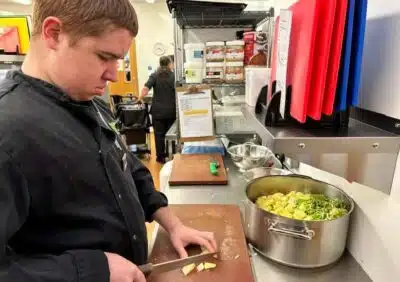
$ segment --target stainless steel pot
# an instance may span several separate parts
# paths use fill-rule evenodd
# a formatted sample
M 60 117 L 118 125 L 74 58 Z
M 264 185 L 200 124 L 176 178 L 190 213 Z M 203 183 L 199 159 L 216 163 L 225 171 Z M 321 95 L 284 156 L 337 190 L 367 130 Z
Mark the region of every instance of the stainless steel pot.
M 283 264 L 303 268 L 310 268 L 326 266 L 338 260 L 342 255 L 345 249 L 350 216 L 354 208 L 354 202 L 347 194 L 340 189 L 332 185 L 309 178 L 297 175 L 273 175 L 258 178 L 249 182 L 246 189 L 247 198 L 244 211 L 244 219 L 246 236 L 251 244 L 263 255 L 270 259 Z M 307 193 L 318 193 L 344 200 L 349 211 L 347 215 L 337 219 L 328 221 L 303 221 L 284 217 L 276 215 L 258 208 L 255 202 L 258 197 L 279 192 L 284 193 L 288 193 L 291 191 L 297 191 Z

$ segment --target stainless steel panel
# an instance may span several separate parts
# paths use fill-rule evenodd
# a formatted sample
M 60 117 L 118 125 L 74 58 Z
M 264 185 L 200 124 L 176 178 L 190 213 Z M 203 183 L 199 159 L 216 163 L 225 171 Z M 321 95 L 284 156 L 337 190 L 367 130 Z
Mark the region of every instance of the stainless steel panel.
M 341 176 L 351 181 L 355 181 L 381 191 L 385 193 L 390 194 L 396 166 L 396 161 L 400 147 L 400 136 L 396 135 L 360 122 L 355 120 L 350 120 L 349 129 L 339 134 L 333 134 L 332 131 L 314 131 L 304 130 L 300 128 L 283 127 L 265 127 L 261 121 L 262 117 L 254 113 L 254 107 L 243 106 L 242 109 L 243 114 L 263 141 L 263 144 L 269 147 L 276 153 L 283 153 L 289 157 L 301 162 L 311 165 L 315 167 Z
M 251 123 L 254 129 L 266 143 L 270 145 L 271 149 L 276 153 L 301 154 L 348 153 L 358 152 L 371 153 L 398 153 L 400 146 L 400 136 L 391 133 L 368 125 L 351 118 L 348 130 L 336 133 L 331 130 L 306 130 L 296 127 L 265 127 L 262 121 L 263 117 L 254 113 L 254 108 L 243 104 L 242 109 L 243 114 Z
M 313 155 L 309 154 L 295 155 L 289 155 L 293 158 L 299 162 L 307 164 L 325 171 L 342 177 L 351 182 L 357 182 L 373 188 L 387 194 L 391 194 L 392 185 L 396 166 L 397 154 L 363 154 L 351 153 L 349 154 L 323 154 Z M 293 169 L 299 168 L 291 166 Z M 289 163 L 294 160 L 290 159 Z

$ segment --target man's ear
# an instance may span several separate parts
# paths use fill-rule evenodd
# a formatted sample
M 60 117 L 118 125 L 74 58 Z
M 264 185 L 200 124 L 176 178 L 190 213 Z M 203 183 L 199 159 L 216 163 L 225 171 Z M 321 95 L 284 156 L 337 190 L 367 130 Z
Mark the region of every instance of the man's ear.
M 44 20 L 44 21 L 42 25 L 42 39 L 44 40 L 47 47 L 53 50 L 55 50 L 58 48 L 62 25 L 61 21 L 56 17 L 49 17 Z

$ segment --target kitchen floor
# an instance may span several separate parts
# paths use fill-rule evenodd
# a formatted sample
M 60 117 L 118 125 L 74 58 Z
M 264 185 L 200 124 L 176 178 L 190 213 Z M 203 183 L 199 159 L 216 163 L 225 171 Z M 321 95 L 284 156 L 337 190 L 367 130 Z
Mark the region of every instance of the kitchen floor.
M 160 171 L 162 167 L 162 165 L 156 162 L 156 156 L 155 143 L 154 134 L 155 133 L 151 132 L 151 156 L 149 160 L 147 160 L 143 159 L 142 161 L 150 171 L 153 177 L 154 183 L 157 190 L 161 189 L 160 188 L 160 178 L 159 180 Z M 149 240 L 152 236 L 154 228 L 154 223 L 150 224 L 146 224 L 147 230 L 147 234 Z

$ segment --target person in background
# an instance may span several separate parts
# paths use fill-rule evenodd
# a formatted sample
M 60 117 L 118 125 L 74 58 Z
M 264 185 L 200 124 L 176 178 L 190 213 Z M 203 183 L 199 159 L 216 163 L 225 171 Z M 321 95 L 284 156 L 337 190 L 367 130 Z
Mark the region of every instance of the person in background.
M 157 162 L 164 163 L 166 158 L 165 145 L 165 138 L 166 134 L 175 121 L 176 117 L 175 79 L 174 72 L 172 71 L 174 66 L 170 56 L 164 56 L 160 58 L 160 65 L 156 72 L 153 73 L 149 78 L 141 92 L 139 99 L 142 100 L 149 92 L 153 88 L 153 97 L 151 109 L 152 120 L 154 129 L 156 146 Z
M 174 55 L 169 55 L 170 58 L 172 63 L 172 71 L 176 70 L 175 69 L 175 64 L 174 66 L 175 62 Z
M 167 198 L 155 190 L 151 174 L 146 168 L 126 147 L 118 133 L 110 125 L 115 121 L 108 105 L 98 97 L 103 95 L 107 82 L 117 80 L 117 63 L 128 51 L 132 41 L 138 30 L 137 16 L 129 0 L 62 0 L 33 0 L 33 29 L 30 48 L 21 69 L 9 72 L 0 86 L 0 282 L 145 282 L 145 278 L 138 266 L 148 262 L 148 246 L 145 222 L 157 221 L 170 235 L 171 242 L 181 257 L 187 256 L 184 246 L 194 243 L 205 247 L 213 252 L 217 247 L 212 233 L 199 231 L 185 226 L 169 209 Z M 172 79 L 172 74 L 163 68 L 158 76 Z M 163 60 L 163 66 L 168 66 L 168 62 Z

